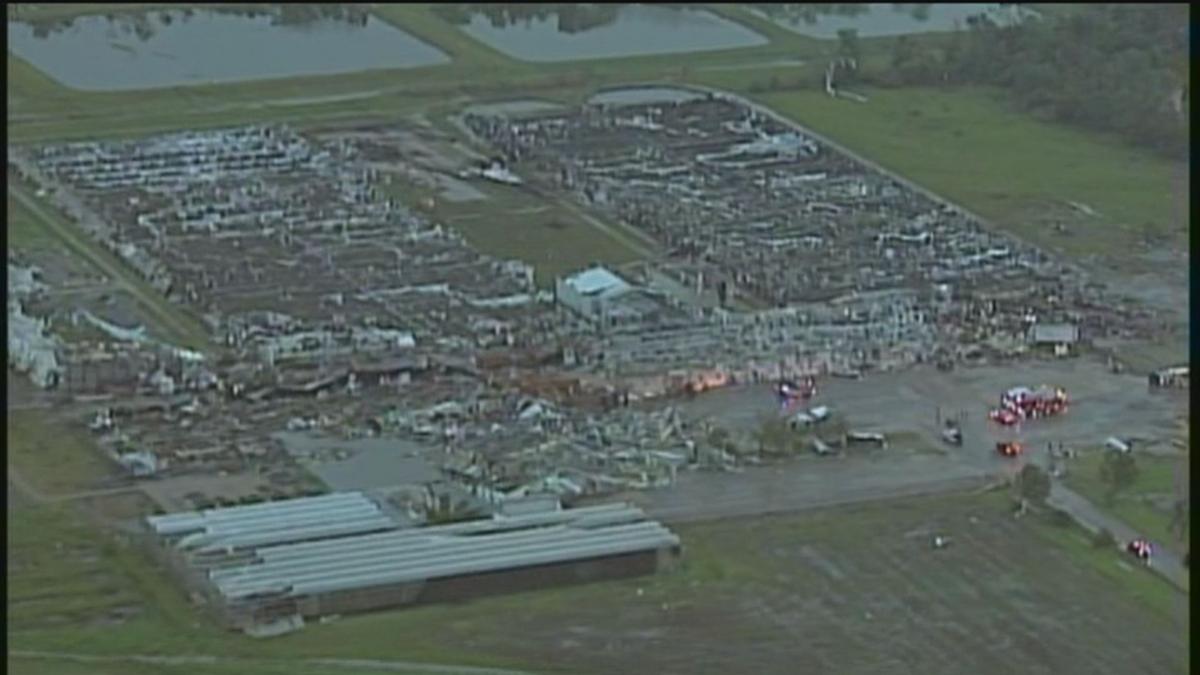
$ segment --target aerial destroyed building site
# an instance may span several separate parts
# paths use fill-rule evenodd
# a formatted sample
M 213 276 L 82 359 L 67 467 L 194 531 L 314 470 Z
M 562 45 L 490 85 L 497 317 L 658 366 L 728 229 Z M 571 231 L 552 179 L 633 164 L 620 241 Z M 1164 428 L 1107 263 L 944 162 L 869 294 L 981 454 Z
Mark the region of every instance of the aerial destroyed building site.
M 145 331 L 111 298 L 84 306 L 50 290 L 71 281 L 51 252 L 9 253 L 9 363 L 41 387 L 95 405 L 84 420 L 113 461 L 147 483 L 198 474 L 229 478 L 230 489 L 159 495 L 164 515 L 146 521 L 173 567 L 239 625 L 249 626 L 460 593 L 497 572 L 560 568 L 591 559 L 618 560 L 617 571 L 645 572 L 678 552 L 679 538 L 624 504 L 562 508 L 581 497 L 670 485 L 680 471 L 730 468 L 762 460 L 754 443 L 714 443 L 709 424 L 687 420 L 671 404 L 679 395 L 742 382 L 863 374 L 925 363 L 997 362 L 1031 352 L 1032 327 L 1068 323 L 1079 337 L 1148 337 L 1158 323 L 1146 310 L 1114 300 L 1082 274 L 856 163 L 786 125 L 734 101 L 712 96 L 677 103 L 608 107 L 591 105 L 516 119 L 467 114 L 461 126 L 496 155 L 505 189 L 562 193 L 603 218 L 643 231 L 662 247 L 657 258 L 614 269 L 598 264 L 538 288 L 531 266 L 481 255 L 457 233 L 385 196 L 371 129 L 302 133 L 276 126 L 184 133 L 130 142 L 94 142 L 9 150 L 11 168 L 156 290 L 202 319 L 214 346 L 202 354 Z M 385 480 L 397 486 L 322 485 L 311 476 L 322 463 L 346 461 L 365 438 L 433 468 L 434 476 Z M 325 438 L 322 450 L 295 450 L 285 438 L 300 434 Z M 465 512 L 482 519 L 437 525 Z

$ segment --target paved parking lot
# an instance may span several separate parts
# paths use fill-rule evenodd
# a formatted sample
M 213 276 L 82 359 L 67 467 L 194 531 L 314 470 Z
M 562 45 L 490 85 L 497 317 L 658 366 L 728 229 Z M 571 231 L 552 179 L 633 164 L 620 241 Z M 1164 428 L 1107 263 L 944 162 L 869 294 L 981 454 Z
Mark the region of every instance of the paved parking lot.
M 1178 419 L 1187 413 L 1187 398 L 1174 392 L 1152 391 L 1143 376 L 1111 373 L 1098 361 L 1083 358 L 958 369 L 948 373 L 926 366 L 903 372 L 874 374 L 860 380 L 821 378 L 812 405 L 824 405 L 845 416 L 850 428 L 878 431 L 916 431 L 939 443 L 939 408 L 942 419 L 963 412 L 964 446 L 955 454 L 975 466 L 998 466 L 993 446 L 998 439 L 1018 439 L 1040 453 L 1052 441 L 1078 447 L 1101 443 L 1110 436 L 1166 440 L 1178 432 Z M 682 404 L 683 413 L 696 419 L 706 418 L 732 429 L 754 430 L 761 416 L 778 410 L 771 383 L 714 391 Z M 997 405 L 1001 392 L 1016 385 L 1036 386 L 1044 383 L 1065 387 L 1072 401 L 1069 411 L 1060 417 L 1031 421 L 1017 427 L 1001 427 L 987 421 L 987 411 Z
M 813 405 L 826 405 L 846 418 L 849 428 L 885 432 L 916 432 L 942 448 L 938 418 L 963 413 L 964 445 L 939 456 L 872 451 L 848 457 L 805 457 L 771 466 L 749 468 L 737 476 L 708 473 L 683 473 L 673 487 L 630 496 L 658 517 L 673 521 L 696 520 L 805 509 L 820 506 L 863 501 L 890 496 L 951 492 L 1016 475 L 1027 461 L 1046 465 L 1048 442 L 1062 443 L 1075 448 L 1098 445 L 1111 436 L 1166 440 L 1178 433 L 1178 419 L 1186 414 L 1187 396 L 1150 390 L 1143 376 L 1110 374 L 1103 364 L 1087 358 L 962 369 L 948 373 L 929 368 L 873 375 L 861 380 L 822 378 Z M 772 383 L 716 390 L 680 404 L 685 417 L 707 419 L 731 429 L 753 431 L 764 414 L 779 414 Z M 1073 403 L 1064 416 L 1028 422 L 1020 427 L 1002 427 L 987 420 L 987 413 L 1005 389 L 1018 385 L 1035 386 L 1045 383 L 1065 387 Z M 1012 460 L 996 454 L 995 442 L 1002 439 L 1018 439 L 1027 445 L 1027 454 Z

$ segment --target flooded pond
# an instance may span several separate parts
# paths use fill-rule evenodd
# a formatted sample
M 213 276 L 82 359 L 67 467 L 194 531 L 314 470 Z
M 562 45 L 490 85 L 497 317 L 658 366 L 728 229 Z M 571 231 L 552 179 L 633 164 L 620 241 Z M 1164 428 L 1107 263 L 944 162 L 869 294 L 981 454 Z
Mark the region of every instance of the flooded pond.
M 599 105 L 634 105 L 663 102 L 668 103 L 681 102 L 699 99 L 705 95 L 690 90 L 667 87 L 628 87 L 619 89 L 613 89 L 599 92 L 588 98 L 588 104 Z
M 707 11 L 654 5 L 615 4 L 611 5 L 577 5 L 550 10 L 555 5 L 535 6 L 493 5 L 495 9 L 477 10 L 451 15 L 452 9 L 438 12 L 472 37 L 514 58 L 536 62 L 548 62 L 663 54 L 728 49 L 767 44 L 767 39 L 748 28 Z
M 985 14 L 998 24 L 1007 25 L 1037 14 L 1031 10 L 1020 8 L 1014 5 L 957 3 L 939 4 L 844 3 L 840 4 L 789 4 L 755 5 L 754 12 L 792 31 L 812 38 L 835 39 L 839 30 L 855 29 L 860 37 L 877 37 L 930 32 L 943 32 L 966 28 L 968 17 Z
M 8 22 L 9 51 L 27 61 L 65 86 L 88 91 L 111 91 L 345 73 L 373 69 L 409 68 L 449 62 L 448 55 L 368 14 L 335 9 L 296 15 L 296 8 L 269 12 L 241 11 L 175 10 L 128 15 L 76 17 L 72 19 L 34 24 L 18 21 Z

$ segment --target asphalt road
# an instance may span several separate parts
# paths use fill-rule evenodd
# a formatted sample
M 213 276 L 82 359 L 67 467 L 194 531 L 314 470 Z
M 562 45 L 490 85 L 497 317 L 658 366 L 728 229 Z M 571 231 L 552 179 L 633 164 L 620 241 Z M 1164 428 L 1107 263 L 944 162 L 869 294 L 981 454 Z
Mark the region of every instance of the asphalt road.
M 1132 527 L 1100 510 L 1088 500 L 1055 481 L 1052 485 L 1052 489 L 1048 503 L 1070 513 L 1089 530 L 1096 533 L 1101 527 L 1109 530 L 1123 550 L 1125 544 L 1139 536 L 1138 532 Z M 1165 547 L 1155 546 L 1151 565 L 1153 569 L 1181 590 L 1188 591 L 1188 570 L 1183 566 L 1181 557 Z
M 738 475 L 723 473 L 693 473 L 682 475 L 671 488 L 631 496 L 630 500 L 641 505 L 649 515 L 668 523 L 700 521 L 788 512 L 890 498 L 962 491 L 984 487 L 990 482 L 987 473 L 961 463 L 951 463 L 926 457 L 878 461 L 869 459 L 822 462 L 794 462 L 783 466 L 750 468 Z

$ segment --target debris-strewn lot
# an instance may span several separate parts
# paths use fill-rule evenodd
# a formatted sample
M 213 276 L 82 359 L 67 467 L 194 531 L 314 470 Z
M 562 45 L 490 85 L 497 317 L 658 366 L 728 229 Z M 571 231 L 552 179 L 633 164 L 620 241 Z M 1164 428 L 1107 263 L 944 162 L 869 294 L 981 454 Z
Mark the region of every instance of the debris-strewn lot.
M 530 185 L 565 193 L 614 222 L 623 222 L 660 242 L 667 255 L 657 265 L 659 275 L 703 296 L 721 295 L 793 311 L 754 317 L 754 321 L 769 324 L 760 334 L 714 339 L 740 322 L 734 319 L 670 327 L 678 352 L 713 354 L 733 351 L 731 343 L 760 341 L 787 330 L 793 334 L 781 343 L 857 355 L 858 361 L 913 361 L 896 350 L 929 357 L 934 351 L 1018 353 L 1030 324 L 1065 321 L 1080 325 L 1089 338 L 1149 334 L 1159 326 L 1147 311 L 1109 298 L 1100 282 L 1024 243 L 986 229 L 970 215 L 934 200 L 840 153 L 775 118 L 733 100 L 712 96 L 701 100 L 615 107 L 592 105 L 518 119 L 467 114 L 463 119 L 473 133 L 489 142 Z M 648 348 L 650 332 L 644 329 L 623 344 L 610 344 L 608 357 L 660 363 L 680 357 L 669 350 Z M 840 322 L 858 329 L 833 331 L 794 327 Z
M 497 318 L 484 308 L 489 300 L 519 296 L 514 303 L 528 302 L 533 271 L 479 255 L 454 234 L 414 216 L 402 205 L 378 199 L 374 172 L 359 160 L 348 143 L 313 143 L 286 128 L 250 127 L 207 133 L 176 134 L 128 143 L 52 145 L 14 160 L 19 172 L 55 189 L 54 200 L 161 293 L 204 314 L 214 337 L 250 351 L 271 350 L 271 359 L 288 357 L 312 342 L 334 352 L 378 348 L 374 343 L 417 338 L 446 338 L 486 316 Z

